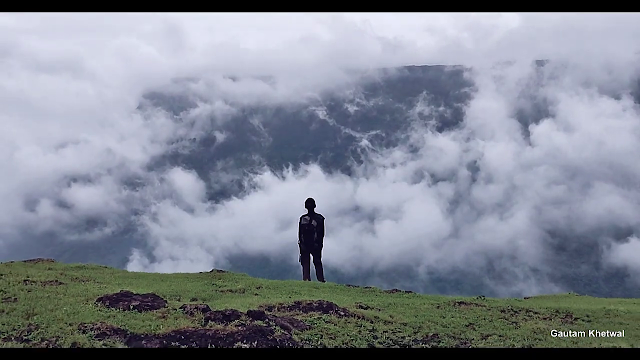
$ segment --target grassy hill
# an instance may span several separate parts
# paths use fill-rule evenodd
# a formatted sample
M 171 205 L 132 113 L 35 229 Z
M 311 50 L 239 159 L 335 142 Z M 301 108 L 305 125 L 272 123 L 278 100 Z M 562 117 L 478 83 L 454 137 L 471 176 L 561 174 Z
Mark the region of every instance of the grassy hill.
M 97 265 L 65 264 L 40 259 L 0 264 L 0 347 L 160 347 L 164 346 L 325 347 L 635 347 L 640 345 L 640 299 L 606 299 L 568 294 L 535 297 L 523 299 L 463 298 L 427 295 L 327 283 L 257 279 L 241 274 L 213 270 L 206 273 L 174 274 L 136 273 Z M 624 337 L 589 337 L 589 330 L 608 331 L 624 331 Z M 585 337 L 552 337 L 553 329 L 563 331 L 585 331 Z

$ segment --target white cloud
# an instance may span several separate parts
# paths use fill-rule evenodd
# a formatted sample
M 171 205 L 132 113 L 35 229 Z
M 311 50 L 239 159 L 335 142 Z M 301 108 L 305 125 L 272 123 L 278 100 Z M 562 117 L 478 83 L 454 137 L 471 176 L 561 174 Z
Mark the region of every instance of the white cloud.
M 199 204 L 205 200 L 206 190 L 205 184 L 195 173 L 186 171 L 179 168 L 173 168 L 167 172 L 167 179 L 180 197 L 182 201 L 186 202 L 189 206 L 194 206 Z
M 636 236 L 626 238 L 626 241 L 622 243 L 616 243 L 610 248 L 606 254 L 606 259 L 608 263 L 612 265 L 625 267 L 632 271 L 634 275 L 640 274 L 640 263 L 638 260 L 638 254 L 640 254 L 640 239 Z M 640 278 L 636 277 L 637 282 Z

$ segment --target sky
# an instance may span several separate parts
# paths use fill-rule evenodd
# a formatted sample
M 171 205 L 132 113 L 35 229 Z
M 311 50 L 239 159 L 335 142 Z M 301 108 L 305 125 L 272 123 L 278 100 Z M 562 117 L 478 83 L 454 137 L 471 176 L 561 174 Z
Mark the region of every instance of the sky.
M 313 191 L 319 210 L 328 218 L 324 261 L 348 273 L 410 264 L 426 277 L 435 269 L 482 269 L 490 260 L 510 274 L 509 279 L 492 284 L 499 294 L 554 292 L 565 290 L 532 273 L 549 266 L 548 232 L 562 232 L 576 248 L 584 237 L 603 247 L 602 260 L 610 266 L 626 269 L 640 283 L 640 161 L 640 117 L 637 104 L 626 94 L 638 79 L 640 15 L 633 13 L 477 13 L 243 13 L 132 13 L 0 13 L 0 199 L 0 261 L 15 259 L 9 244 L 36 244 L 33 251 L 53 237 L 69 243 L 102 241 L 137 210 L 137 225 L 146 231 L 145 243 L 154 256 L 131 252 L 127 268 L 135 271 L 190 272 L 225 266 L 230 255 L 238 252 L 276 256 L 289 251 L 303 200 Z M 229 103 L 289 102 L 350 82 L 349 71 L 411 64 L 449 64 L 470 66 L 477 90 L 467 110 L 463 128 L 442 135 L 423 128 L 410 139 L 420 150 L 416 156 L 403 147 L 379 153 L 367 169 L 352 177 L 326 174 L 313 165 L 280 178 L 266 171 L 252 179 L 255 187 L 248 195 L 217 204 L 206 202 L 205 180 L 180 167 L 150 174 L 147 164 L 184 130 L 166 114 L 155 110 L 135 111 L 144 92 L 164 87 L 178 77 L 218 78 L 225 74 L 274 76 L 277 86 L 247 81 L 199 90 L 209 102 L 200 106 L 194 121 L 229 109 Z M 532 96 L 546 99 L 552 106 L 551 116 L 529 127 L 530 137 L 524 137 L 512 110 L 526 103 L 519 95 L 531 79 L 531 60 L 556 60 L 538 81 L 543 85 Z M 267 228 L 253 234 L 245 225 L 247 216 L 264 217 Z M 466 164 L 476 161 L 481 169 L 480 181 L 472 184 Z M 122 185 L 135 177 L 147 184 L 139 192 Z M 612 238 L 610 229 L 628 229 L 622 239 Z M 100 225 L 78 230 L 78 224 L 90 220 Z M 426 174 L 421 181 L 413 181 L 416 172 Z M 295 250 L 285 261 L 297 262 Z M 363 215 L 375 218 L 374 223 L 361 220 Z M 434 182 L 436 176 L 454 180 Z

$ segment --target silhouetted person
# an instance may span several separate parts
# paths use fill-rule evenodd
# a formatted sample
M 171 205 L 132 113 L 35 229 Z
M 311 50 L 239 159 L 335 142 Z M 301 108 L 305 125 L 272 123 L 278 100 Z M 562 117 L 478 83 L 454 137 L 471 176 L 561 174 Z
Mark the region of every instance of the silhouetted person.
M 324 217 L 320 214 L 315 212 L 316 205 L 314 199 L 308 198 L 305 202 L 305 207 L 308 212 L 300 217 L 299 226 L 298 242 L 300 250 L 300 262 L 302 266 L 303 281 L 311 281 L 310 272 L 310 256 L 313 256 L 313 262 L 315 269 L 317 279 L 321 282 L 325 282 L 321 257 L 325 232 L 325 228 Z

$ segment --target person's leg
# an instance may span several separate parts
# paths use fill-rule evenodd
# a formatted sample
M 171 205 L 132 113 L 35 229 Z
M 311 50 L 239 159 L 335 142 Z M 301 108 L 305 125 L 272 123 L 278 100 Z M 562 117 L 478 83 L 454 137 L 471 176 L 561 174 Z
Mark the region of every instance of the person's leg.
M 317 250 L 319 251 L 314 251 L 313 256 L 313 262 L 315 269 L 317 279 L 321 282 L 325 282 L 323 267 L 321 259 L 321 250 Z
M 303 281 L 311 281 L 310 274 L 310 253 L 306 251 L 301 251 L 300 260 L 300 261 L 302 268 Z

